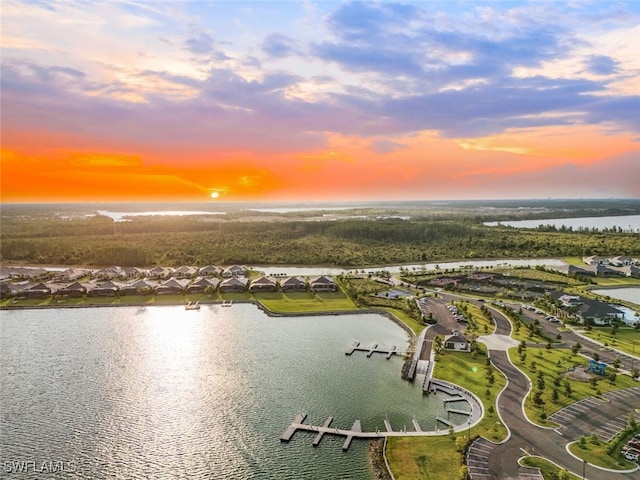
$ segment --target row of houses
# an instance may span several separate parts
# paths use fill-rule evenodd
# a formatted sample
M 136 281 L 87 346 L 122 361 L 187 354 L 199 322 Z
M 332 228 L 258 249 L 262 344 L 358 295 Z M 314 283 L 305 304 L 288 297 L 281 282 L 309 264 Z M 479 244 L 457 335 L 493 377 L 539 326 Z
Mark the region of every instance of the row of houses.
M 616 277 L 621 277 L 640 278 L 640 267 L 632 264 L 621 266 L 613 266 L 609 264 L 594 263 L 582 267 L 571 265 L 556 267 L 556 270 L 569 275 L 582 276 Z
M 132 295 L 200 293 L 211 293 L 217 291 L 221 293 L 262 292 L 275 292 L 279 290 L 286 292 L 301 292 L 309 290 L 316 292 L 332 292 L 337 291 L 338 287 L 332 277 L 320 276 L 307 280 L 297 276 L 278 279 L 267 276 L 262 276 L 252 281 L 245 277 L 239 276 L 234 276 L 220 280 L 214 277 L 198 277 L 194 279 L 172 278 L 162 281 L 153 280 L 145 278 L 126 282 L 121 282 L 112 280 L 84 282 L 77 281 L 63 284 L 51 282 L 39 282 L 35 283 L 25 282 L 20 283 L 0 282 L 0 292 L 1 296 L 12 295 L 18 298 L 45 298 L 49 296 L 70 297 Z
M 598 265 L 615 266 L 619 267 L 633 265 L 640 265 L 640 259 L 623 256 L 614 256 L 610 257 L 593 255 L 595 256 L 587 256 L 582 258 L 583 262 L 587 265 Z
M 246 266 L 234 265 L 224 268 L 213 265 L 208 265 L 204 267 L 184 266 L 174 268 L 158 266 L 150 269 L 144 269 L 136 267 L 123 267 L 115 266 L 98 269 L 69 268 L 63 271 L 54 271 L 42 268 L 20 267 L 1 267 L 0 272 L 0 279 L 16 279 L 37 280 L 50 279 L 55 282 L 72 282 L 87 277 L 93 280 L 129 280 L 146 278 L 156 280 L 173 278 L 184 279 L 193 279 L 199 277 L 210 277 L 229 278 L 246 276 L 249 270 Z

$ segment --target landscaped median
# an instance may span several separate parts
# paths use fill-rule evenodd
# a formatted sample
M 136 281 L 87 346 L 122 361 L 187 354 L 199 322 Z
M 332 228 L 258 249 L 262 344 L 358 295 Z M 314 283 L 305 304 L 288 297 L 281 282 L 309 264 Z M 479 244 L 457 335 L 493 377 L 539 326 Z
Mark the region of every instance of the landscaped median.
M 607 375 L 603 376 L 583 372 L 589 362 L 586 358 L 568 349 L 550 349 L 529 346 L 525 348 L 512 348 L 508 352 L 511 361 L 517 367 L 531 380 L 532 388 L 524 403 L 526 416 L 532 421 L 544 426 L 556 426 L 545 419 L 555 412 L 573 403 L 588 397 L 623 388 L 636 387 L 637 383 L 630 376 L 620 374 L 610 375 L 615 372 L 612 367 L 607 368 Z
M 622 448 L 629 439 L 633 438 L 634 435 L 640 432 L 640 427 L 636 421 L 630 416 L 628 427 L 608 443 L 603 442 L 594 434 L 589 437 L 581 437 L 579 440 L 568 445 L 569 451 L 575 456 L 592 465 L 606 469 L 617 470 L 629 470 L 638 468 L 637 464 L 624 458 L 622 454 Z

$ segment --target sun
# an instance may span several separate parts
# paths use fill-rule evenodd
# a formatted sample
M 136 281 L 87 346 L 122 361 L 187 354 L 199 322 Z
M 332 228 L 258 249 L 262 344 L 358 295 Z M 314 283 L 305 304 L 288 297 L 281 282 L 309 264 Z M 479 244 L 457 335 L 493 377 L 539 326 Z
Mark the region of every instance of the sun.
M 210 197 L 213 199 L 215 199 L 219 197 L 219 192 L 215 191 L 213 191 L 212 193 L 211 191 Z

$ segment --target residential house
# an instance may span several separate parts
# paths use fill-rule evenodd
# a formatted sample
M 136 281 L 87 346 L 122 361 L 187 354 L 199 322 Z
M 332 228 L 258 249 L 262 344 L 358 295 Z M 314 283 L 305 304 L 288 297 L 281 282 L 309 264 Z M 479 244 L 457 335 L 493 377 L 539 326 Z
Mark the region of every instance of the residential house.
M 204 293 L 210 291 L 215 291 L 220 283 L 218 279 L 214 278 L 198 277 L 197 279 L 187 286 L 186 291 L 188 293 Z
M 609 265 L 609 259 L 608 257 L 600 256 L 586 256 L 588 257 L 583 257 L 583 262 L 588 265 Z
M 447 350 L 470 352 L 471 348 L 470 342 L 460 333 L 458 331 L 454 331 L 451 335 L 445 336 L 444 341 L 444 348 Z
M 221 293 L 238 292 L 242 292 L 246 291 L 248 283 L 248 279 L 243 277 L 233 276 L 222 281 L 219 286 L 219 290 Z
M 111 280 L 125 277 L 121 267 L 113 266 L 115 267 L 109 267 L 94 271 L 92 277 L 101 280 Z
M 222 276 L 226 278 L 246 276 L 247 272 L 247 268 L 243 266 L 236 265 L 232 265 L 224 270 L 222 274 Z
M 123 267 L 122 270 L 123 276 L 128 279 L 136 279 L 140 277 L 144 274 L 144 271 L 136 267 Z
M 172 273 L 172 269 L 166 267 L 162 267 L 158 266 L 150 269 L 146 272 L 146 277 L 150 279 L 154 279 L 158 280 L 165 279 L 170 277 Z
M 57 290 L 56 286 L 40 282 L 36 284 L 28 286 L 22 289 L 18 293 L 18 297 L 28 299 L 38 299 L 45 298 L 49 296 Z
M 173 272 L 173 276 L 179 278 L 192 278 L 196 276 L 198 272 L 197 267 L 191 266 L 182 266 L 177 268 Z
M 634 263 L 632 259 L 628 257 L 622 256 L 615 256 L 617 257 L 612 257 L 610 260 L 610 264 L 614 266 L 618 266 L 619 267 L 631 265 Z
M 112 281 L 108 281 L 100 284 L 94 283 L 87 285 L 87 295 L 92 296 L 115 296 L 118 294 L 120 287 Z
M 288 277 L 280 281 L 280 287 L 282 291 L 306 291 L 308 288 L 307 284 L 302 277 Z
M 628 277 L 636 278 L 640 278 L 640 268 L 633 264 L 629 265 L 628 265 L 621 267 L 620 267 L 619 271 L 624 275 Z
M 132 283 L 127 284 L 121 287 L 120 292 L 121 295 L 147 295 L 153 293 L 155 289 L 157 284 L 155 282 L 144 279 L 140 279 Z
M 76 281 L 90 273 L 88 270 L 80 269 L 69 268 L 60 273 L 56 275 L 56 281 L 65 282 L 72 282 Z
M 188 283 L 188 280 L 182 279 L 171 278 L 160 284 L 156 287 L 156 294 L 160 295 L 169 294 L 181 294 L 185 289 Z
M 56 295 L 65 295 L 69 297 L 81 297 L 87 293 L 87 287 L 81 283 L 76 281 L 68 285 L 62 287 L 57 290 Z
M 274 278 L 265 276 L 261 276 L 250 283 L 249 290 L 251 292 L 274 292 L 278 290 L 277 282 Z
M 338 290 L 337 284 L 335 282 L 332 278 L 325 276 L 320 276 L 310 279 L 309 283 L 310 289 L 314 292 L 334 292 Z
M 202 276 L 221 276 L 222 272 L 223 272 L 222 268 L 216 266 L 210 265 L 208 265 L 199 270 L 199 275 Z

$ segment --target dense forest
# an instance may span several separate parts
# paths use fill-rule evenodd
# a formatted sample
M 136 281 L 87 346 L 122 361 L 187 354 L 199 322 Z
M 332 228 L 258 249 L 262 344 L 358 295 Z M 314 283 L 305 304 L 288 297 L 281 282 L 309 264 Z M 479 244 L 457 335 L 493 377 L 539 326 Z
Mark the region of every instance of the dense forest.
M 110 218 L 98 215 L 89 219 L 63 220 L 53 217 L 19 217 L 3 216 L 0 249 L 2 263 L 41 265 L 128 266 L 234 264 L 270 265 L 330 265 L 351 267 L 475 258 L 555 257 L 566 256 L 607 255 L 640 256 L 640 234 L 616 232 L 520 230 L 506 227 L 488 227 L 463 215 L 458 220 L 422 218 L 407 220 L 385 218 L 379 219 L 344 219 L 332 221 L 244 221 L 226 218 L 182 217 L 139 217 L 127 222 L 113 222 Z

